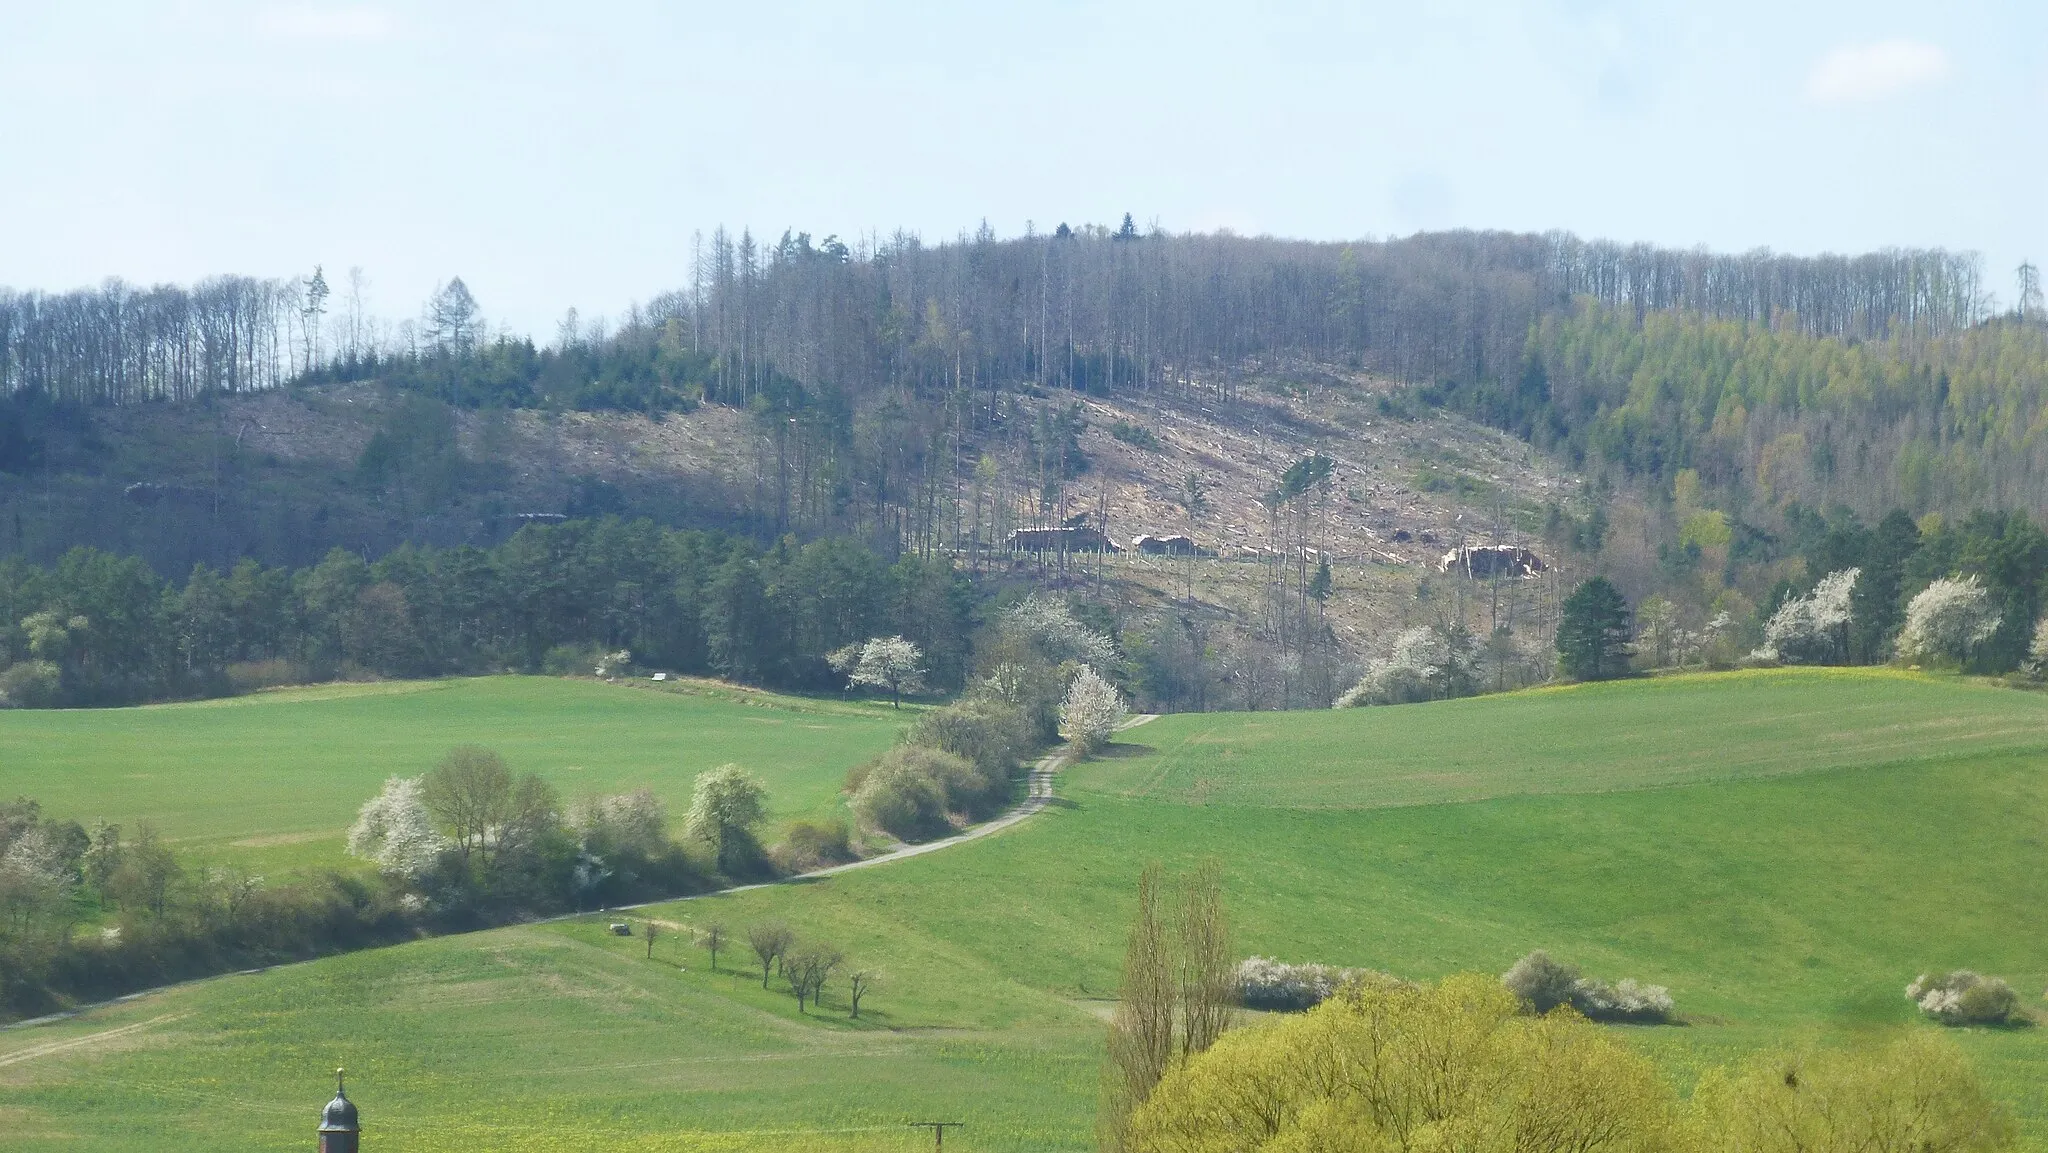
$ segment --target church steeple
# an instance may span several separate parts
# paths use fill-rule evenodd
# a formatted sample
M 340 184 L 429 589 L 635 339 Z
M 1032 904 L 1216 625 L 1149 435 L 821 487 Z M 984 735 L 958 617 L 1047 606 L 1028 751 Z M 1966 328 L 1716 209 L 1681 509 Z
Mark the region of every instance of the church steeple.
M 359 1153 L 360 1127 L 357 1107 L 346 1097 L 344 1089 L 344 1070 L 337 1068 L 336 1073 L 337 1086 L 335 1095 L 323 1111 L 319 1134 L 319 1153 Z

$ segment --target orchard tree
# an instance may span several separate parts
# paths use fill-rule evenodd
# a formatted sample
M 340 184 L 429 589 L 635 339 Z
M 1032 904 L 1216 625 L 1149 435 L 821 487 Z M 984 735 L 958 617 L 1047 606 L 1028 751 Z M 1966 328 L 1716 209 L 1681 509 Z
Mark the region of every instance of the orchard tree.
M 1631 631 L 1629 606 L 1619 591 L 1604 577 L 1594 577 L 1582 583 L 1564 602 L 1555 644 L 1565 675 L 1580 680 L 1602 680 L 1623 676 L 1627 671 Z
M 795 943 L 794 933 L 787 925 L 780 922 L 768 922 L 753 926 L 748 931 L 748 943 L 762 968 L 762 988 L 768 988 L 771 970 L 775 963 L 786 956 Z

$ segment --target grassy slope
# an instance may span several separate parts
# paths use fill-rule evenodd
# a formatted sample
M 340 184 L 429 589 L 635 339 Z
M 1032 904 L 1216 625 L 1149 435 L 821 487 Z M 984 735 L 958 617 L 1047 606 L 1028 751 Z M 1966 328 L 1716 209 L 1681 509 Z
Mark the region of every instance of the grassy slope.
M 894 1124 L 929 1112 L 969 1119 L 963 1149 L 1082 1148 L 1087 1143 L 1101 999 L 1113 981 L 1132 879 L 1144 861 L 1222 857 L 1241 951 L 1377 966 L 1416 976 L 1500 968 L 1540 945 L 1609 977 L 1630 975 L 1670 985 L 1695 1027 L 1626 1032 L 1679 1074 L 1787 1039 L 1916 1026 L 1899 990 L 1918 968 L 1966 964 L 2009 977 L 2032 1001 L 2048 978 L 2048 937 L 2028 917 L 2048 903 L 2047 700 L 2008 691 L 1911 677 L 1769 674 L 1635 684 L 1362 714 L 1165 718 L 1126 737 L 1158 751 L 1079 767 L 1064 785 L 1073 805 L 977 845 L 817 883 L 668 906 L 665 919 L 738 925 L 777 915 L 888 973 L 865 1029 L 843 1022 L 843 988 L 812 1023 L 746 976 L 704 973 L 701 953 L 667 941 L 652 964 L 593 923 L 532 927 L 403 947 L 179 991 L 61 1025 L 0 1035 L 0 1124 L 22 1148 L 142 1147 L 142 1129 L 102 1113 L 130 1113 L 226 1149 L 295 1148 L 320 1097 L 319 1067 L 342 1060 L 360 1068 L 366 1109 L 395 1147 L 435 1147 L 459 1135 L 496 1149 L 530 1132 L 586 1133 L 591 1148 L 911 1147 Z M 2039 1145 L 2048 1133 L 2048 1034 L 2032 1030 L 1962 1037 Z M 1415 758 L 1447 763 L 1429 733 L 1473 749 L 1519 741 L 1521 775 L 1478 786 L 1470 766 L 1442 778 L 1447 795 L 1510 794 L 1470 803 L 1427 804 Z M 1935 736 L 1883 745 L 1886 764 L 1831 768 L 1841 716 L 1869 705 L 1880 726 Z M 1689 770 L 1706 783 L 1664 786 L 1674 771 L 1659 733 L 1692 733 L 1716 752 Z M 9 1055 L 183 1012 L 192 1016 L 10 1065 Z
M 652 787 L 680 820 L 696 773 L 730 760 L 763 778 L 777 820 L 834 813 L 844 770 L 889 746 L 905 719 L 884 705 L 814 701 L 724 689 L 675 692 L 550 678 L 491 677 L 475 679 L 313 687 L 224 700 L 120 710 L 0 712 L 0 795 L 36 796 L 53 815 L 127 823 L 151 818 L 169 837 L 236 854 L 247 864 L 268 869 L 339 863 L 341 832 L 386 776 L 422 773 L 452 746 L 471 742 L 496 748 L 516 771 L 538 770 L 569 796 Z

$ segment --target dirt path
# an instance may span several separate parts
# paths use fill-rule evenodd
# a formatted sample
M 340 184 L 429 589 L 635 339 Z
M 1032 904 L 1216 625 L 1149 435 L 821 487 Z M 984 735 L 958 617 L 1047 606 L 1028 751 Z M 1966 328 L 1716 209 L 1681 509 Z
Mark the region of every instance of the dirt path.
M 1038 761 L 1029 774 L 1026 798 L 1004 814 L 950 837 L 919 844 L 901 844 L 889 851 L 849 863 L 826 867 L 766 882 L 726 888 L 690 896 L 616 907 L 610 911 L 625 912 L 685 900 L 742 892 L 822 878 L 935 852 L 994 834 L 1017 824 L 1050 805 L 1054 799 L 1054 782 L 1058 772 L 1072 762 L 1071 750 L 1063 748 Z M 1127 730 L 1156 719 L 1157 714 L 1140 714 L 1130 717 L 1118 730 Z M 549 920 L 565 920 L 588 914 L 569 914 Z
M 0 1056 L 0 1067 L 5 1067 L 42 1057 L 114 1041 L 187 1016 L 181 1013 L 164 1015 L 142 1022 L 64 1040 L 33 1046 Z M 46 1023 L 56 1018 L 40 1018 L 40 1022 Z M 32 1024 L 38 1022 L 24 1022 L 20 1024 Z
M 1002 815 L 950 837 L 920 844 L 901 844 L 887 852 L 845 864 L 831 866 L 770 881 L 713 890 L 704 893 L 611 908 L 605 912 L 628 912 L 660 905 L 813 880 L 935 852 L 997 833 L 1013 826 L 1049 806 L 1054 799 L 1054 784 L 1057 773 L 1071 763 L 1072 753 L 1063 748 L 1042 758 L 1029 773 L 1026 799 Z M 182 986 L 260 973 L 285 965 L 223 974 L 140 991 L 57 1014 L 1 1025 L 0 1032 L 68 1020 L 99 1008 L 124 1003 Z M 171 1017 L 160 1017 L 141 1024 L 0 1055 L 0 1067 L 39 1056 L 110 1039 L 148 1028 Z M 1127 730 L 1156 719 L 1157 714 L 1137 714 L 1126 720 L 1119 730 Z M 591 915 L 579 912 L 525 923 L 542 925 Z M 288 962 L 290 966 L 312 961 Z

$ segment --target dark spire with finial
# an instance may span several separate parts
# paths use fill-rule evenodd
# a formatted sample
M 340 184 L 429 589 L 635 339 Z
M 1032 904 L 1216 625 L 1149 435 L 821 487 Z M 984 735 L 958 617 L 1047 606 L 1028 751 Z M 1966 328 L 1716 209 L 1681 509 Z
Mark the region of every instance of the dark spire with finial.
M 359 1114 L 356 1105 L 346 1097 L 344 1089 L 344 1069 L 337 1068 L 336 1073 L 337 1086 L 335 1096 L 325 1107 L 319 1129 L 319 1153 L 358 1153 L 360 1136 Z

